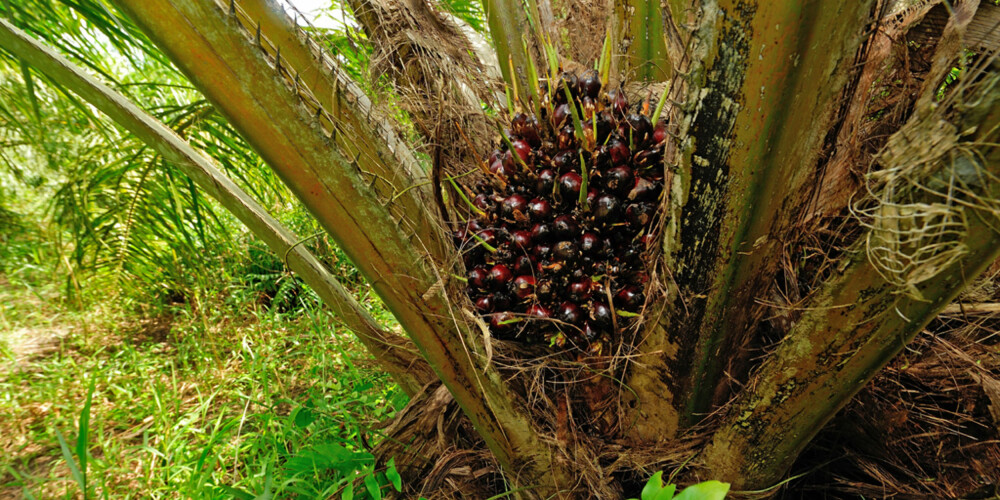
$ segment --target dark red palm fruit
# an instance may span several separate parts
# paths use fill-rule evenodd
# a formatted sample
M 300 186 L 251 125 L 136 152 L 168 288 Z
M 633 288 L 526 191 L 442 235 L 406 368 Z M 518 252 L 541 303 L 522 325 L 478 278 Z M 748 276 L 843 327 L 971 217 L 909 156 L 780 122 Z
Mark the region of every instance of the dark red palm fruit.
M 628 194 L 628 199 L 639 201 L 653 201 L 659 198 L 663 185 L 662 181 L 654 181 L 638 176 L 632 189 Z
M 580 238 L 580 248 L 583 254 L 592 256 L 598 254 L 603 248 L 603 240 L 596 234 L 592 232 L 585 232 Z
M 484 211 L 488 211 L 492 205 L 492 201 L 489 196 L 484 193 L 480 193 L 475 196 L 473 200 L 473 205 L 479 209 Z
M 531 232 L 528 230 L 517 230 L 512 232 L 511 233 L 511 241 L 518 247 L 525 250 L 530 250 L 532 242 Z
M 622 165 L 626 164 L 631 158 L 632 154 L 627 143 L 616 137 L 608 141 L 606 146 L 611 162 L 612 166 Z
M 570 283 L 567 288 L 569 296 L 572 300 L 579 301 L 589 300 L 592 292 L 592 280 L 585 277 L 584 278 Z
M 546 302 L 554 297 L 555 290 L 554 286 L 551 280 L 543 278 L 537 281 L 535 292 L 537 298 Z
M 504 168 L 508 174 L 516 171 L 515 167 L 516 167 L 514 158 L 513 153 L 509 151 L 505 151 L 502 156 L 501 159 Z
M 662 168 L 662 148 L 657 148 L 653 149 L 644 149 L 635 154 L 633 161 L 634 166 L 642 170 L 657 168 L 657 167 Z
M 469 270 L 467 277 L 469 285 L 476 288 L 483 289 L 487 287 L 489 270 L 483 267 L 477 267 Z
M 522 275 L 529 274 L 533 272 L 534 264 L 531 258 L 527 255 L 521 254 L 516 257 L 514 261 L 513 268 L 513 272 L 518 275 Z
M 582 186 L 582 179 L 581 175 L 575 172 L 568 172 L 559 177 L 559 181 L 560 191 L 565 199 L 569 199 L 575 202 Z
M 653 218 L 655 211 L 654 205 L 651 203 L 645 203 L 642 202 L 630 204 L 626 209 L 626 220 L 631 227 L 636 228 L 641 228 L 648 224 Z
M 619 211 L 620 211 L 621 203 L 617 197 L 609 194 L 601 194 L 595 201 L 592 207 L 595 220 L 599 223 L 609 223 L 614 222 Z
M 607 144 L 603 144 L 595 150 L 590 164 L 592 169 L 596 169 L 600 172 L 605 170 L 611 166 L 611 158 L 608 145 Z
M 645 271 L 637 271 L 630 274 L 627 279 L 629 283 L 634 285 L 641 286 L 645 286 L 649 281 L 649 274 Z
M 653 132 L 653 140 L 654 144 L 661 144 L 665 142 L 667 135 L 666 124 L 662 121 L 655 125 Z
M 488 158 L 487 163 L 488 165 L 492 165 L 493 163 L 502 159 L 503 150 L 498 149 L 494 149 Z
M 554 230 L 551 224 L 545 223 L 539 223 L 532 226 L 531 235 L 534 242 L 543 243 L 549 240 L 554 234 Z
M 608 190 L 620 196 L 626 195 L 634 187 L 635 181 L 632 169 L 626 166 L 616 166 L 606 172 L 604 179 L 605 185 Z
M 595 70 L 591 69 L 583 73 L 578 80 L 578 90 L 580 95 L 589 97 L 593 99 L 598 99 L 601 88 L 601 81 L 599 73 Z
M 596 135 L 596 140 L 598 144 L 604 144 L 610 134 L 614 128 L 612 118 L 607 112 L 602 112 L 595 115 L 594 119 L 597 120 Z
M 532 219 L 537 221 L 546 219 L 552 215 L 552 208 L 551 204 L 548 200 L 541 198 L 535 198 L 530 201 L 528 205 L 528 214 Z
M 645 143 L 650 137 L 653 131 L 653 127 L 648 117 L 644 115 L 636 113 L 631 113 L 626 117 L 625 122 L 630 130 L 633 145 L 640 145 Z
M 557 147 L 562 150 L 574 148 L 576 144 L 576 130 L 572 124 L 568 124 L 559 129 L 557 136 Z
M 507 170 L 503 165 L 502 159 L 497 159 L 490 164 L 489 169 L 492 173 L 502 176 L 506 176 Z
M 536 183 L 536 192 L 540 195 L 548 195 L 552 193 L 555 181 L 557 176 L 555 170 L 547 169 L 539 171 Z
M 504 200 L 501 206 L 501 212 L 503 216 L 509 218 L 514 217 L 514 212 L 521 212 L 522 214 L 527 210 L 528 201 L 526 197 L 520 194 L 514 194 L 504 199 Z
M 469 248 L 462 248 L 462 258 L 465 265 L 466 269 L 472 268 L 476 265 L 481 262 L 481 257 L 476 250 L 479 247 L 473 247 Z
M 488 313 L 493 311 L 493 297 L 490 295 L 479 296 L 475 301 L 475 305 L 478 310 L 483 313 Z
M 468 236 L 468 232 L 466 227 L 459 226 L 459 228 L 452 232 L 453 239 L 456 246 L 460 248 L 464 246 L 465 243 Z
M 595 324 L 601 327 L 606 328 L 613 327 L 615 314 L 613 309 L 603 301 L 595 301 L 591 308 L 591 316 Z
M 532 255 L 538 259 L 546 259 L 550 257 L 552 252 L 552 246 L 547 243 L 539 243 L 534 246 L 532 251 Z
M 583 317 L 582 309 L 575 303 L 566 300 L 559 305 L 556 311 L 556 317 L 561 321 L 574 325 L 579 324 Z
M 554 109 L 552 117 L 552 124 L 553 128 L 557 129 L 563 126 L 564 123 L 567 123 L 570 118 L 571 111 L 568 104 L 560 104 Z
M 529 116 L 524 126 L 518 133 L 519 135 L 533 147 L 537 148 L 541 145 L 540 130 L 538 120 L 533 116 Z
M 572 241 L 559 241 L 553 248 L 553 255 L 558 259 L 565 262 L 573 262 L 579 258 L 580 254 L 578 245 Z
M 537 303 L 530 306 L 527 311 L 527 315 L 532 318 L 539 319 L 550 319 L 552 315 L 551 311 L 543 305 Z
M 608 96 L 609 106 L 618 117 L 624 117 L 628 111 L 628 102 L 623 90 L 619 88 L 617 89 L 613 89 L 608 92 Z
M 582 329 L 581 327 L 583 337 L 589 342 L 595 341 L 600 335 L 600 331 L 589 321 L 585 320 Z
M 575 219 L 570 215 L 563 215 L 556 218 L 553 223 L 553 227 L 555 236 L 564 239 L 569 239 L 575 237 L 579 229 L 579 227 Z
M 507 311 L 512 307 L 513 301 L 511 297 L 507 292 L 500 291 L 493 294 L 494 310 L 501 311 Z
M 515 134 L 520 135 L 521 131 L 527 123 L 529 116 L 522 112 L 518 112 L 512 117 L 511 122 L 511 131 Z
M 489 277 L 487 281 L 493 288 L 498 289 L 503 287 L 512 280 L 512 273 L 506 265 L 502 264 L 496 264 L 489 270 Z
M 477 233 L 485 229 L 485 227 L 476 219 L 470 219 L 466 226 L 468 232 Z
M 587 192 L 586 199 L 588 207 L 593 206 L 596 200 L 599 195 L 599 191 L 595 188 L 589 187 Z
M 634 285 L 628 285 L 619 291 L 615 296 L 615 302 L 617 306 L 627 311 L 633 312 L 637 312 L 643 304 L 644 300 L 643 292 L 641 287 Z
M 578 94 L 578 78 L 576 74 L 568 71 L 561 73 L 560 78 L 559 87 L 557 91 L 565 95 L 565 88 L 569 88 L 571 95 L 575 98 Z
M 515 278 L 513 287 L 514 289 L 514 294 L 520 299 L 528 299 L 534 292 L 536 280 L 533 276 L 527 275 L 522 275 Z
M 491 317 L 490 324 L 492 332 L 496 334 L 506 334 L 513 331 L 517 320 L 517 317 L 512 313 L 508 311 L 501 311 L 503 312 L 494 313 Z
M 592 118 L 596 111 L 597 100 L 588 96 L 583 96 L 579 101 L 579 107 L 581 111 L 581 117 L 588 122 Z
M 531 152 L 531 148 L 527 141 L 521 140 L 513 140 L 512 144 L 514 152 L 520 157 L 520 159 L 526 163 L 528 163 L 530 156 Z
M 485 229 L 477 233 L 477 235 L 483 242 L 495 248 L 497 245 L 498 239 L 495 231 L 491 229 Z
M 564 150 L 555 154 L 552 159 L 552 167 L 559 173 L 564 173 L 572 171 L 576 169 L 577 156 L 574 151 Z

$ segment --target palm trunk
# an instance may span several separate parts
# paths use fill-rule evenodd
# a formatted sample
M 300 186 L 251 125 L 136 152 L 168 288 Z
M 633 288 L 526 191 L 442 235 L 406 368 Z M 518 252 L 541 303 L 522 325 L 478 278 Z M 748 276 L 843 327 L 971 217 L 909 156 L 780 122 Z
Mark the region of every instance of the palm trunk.
M 754 302 L 755 295 L 770 286 L 789 232 L 809 194 L 802 189 L 811 179 L 855 53 L 864 35 L 861 28 L 870 14 L 870 2 L 829 5 L 805 2 L 696 2 L 692 5 L 672 4 L 664 24 L 679 33 L 667 37 L 672 60 L 678 76 L 675 83 L 677 135 L 682 138 L 667 165 L 678 165 L 673 173 L 664 246 L 665 268 L 670 270 L 678 290 L 667 295 L 675 298 L 671 338 L 660 339 L 654 331 L 640 349 L 651 358 L 658 357 L 686 377 L 677 383 L 686 397 L 677 403 L 684 424 L 690 425 L 731 394 L 724 373 L 737 379 L 747 370 L 745 354 L 762 311 Z M 633 384 L 641 401 L 656 401 L 663 386 Z M 679 344 L 672 357 L 661 346 Z
M 537 83 L 530 81 L 531 67 L 538 68 L 536 62 L 543 60 L 542 56 L 536 53 L 537 47 L 535 42 L 539 39 L 531 34 L 532 27 L 530 26 L 520 3 L 512 0 L 486 0 L 483 4 L 489 27 L 490 34 L 504 80 L 507 84 L 512 96 L 528 107 L 532 94 L 531 90 Z
M 1000 199 L 1000 147 L 995 146 L 1000 123 L 1000 77 L 994 74 L 977 86 L 984 91 L 967 94 L 958 100 L 973 106 L 957 108 L 957 116 L 949 118 L 926 107 L 891 139 L 880 174 L 911 185 L 911 189 L 883 199 L 881 207 L 872 210 L 874 229 L 856 245 L 840 270 L 802 308 L 806 311 L 753 378 L 750 387 L 731 408 L 707 452 L 706 461 L 715 475 L 732 480 L 737 488 L 754 489 L 769 487 L 778 481 L 811 438 L 923 328 L 1000 255 L 1000 211 L 995 200 Z M 934 257 L 951 257 L 945 261 L 922 261 L 912 274 L 896 276 L 892 266 L 886 268 L 883 251 L 896 248 L 893 260 L 922 249 L 937 247 Z M 942 204 L 951 208 L 957 220 L 965 221 L 953 236 L 935 235 L 935 212 Z M 958 131 L 976 130 L 975 136 L 960 141 Z
M 623 82 L 641 81 L 648 82 L 659 82 L 668 80 L 671 73 L 670 61 L 667 56 L 663 25 L 663 17 L 659 1 L 653 0 L 614 0 L 613 5 L 613 13 L 611 20 L 614 47 L 611 68 L 612 75 L 620 75 L 610 81 Z

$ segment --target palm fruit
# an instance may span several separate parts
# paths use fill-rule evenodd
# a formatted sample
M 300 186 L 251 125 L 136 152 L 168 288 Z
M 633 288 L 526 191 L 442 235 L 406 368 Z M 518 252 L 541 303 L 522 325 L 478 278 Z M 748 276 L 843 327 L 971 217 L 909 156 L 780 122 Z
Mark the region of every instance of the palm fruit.
M 648 245 L 658 240 L 652 233 L 663 190 L 663 149 L 666 136 L 663 124 L 653 124 L 641 110 L 649 106 L 630 106 L 622 90 L 603 92 L 597 72 L 589 71 L 581 75 L 563 73 L 552 90 L 543 93 L 540 117 L 517 112 L 498 147 L 486 159 L 487 175 L 471 187 L 470 202 L 474 216 L 455 235 L 455 242 L 463 253 L 468 272 L 467 293 L 495 337 L 526 342 L 540 342 L 593 355 L 611 352 L 609 343 L 623 338 L 621 333 L 632 326 L 644 303 L 648 276 L 642 259 Z

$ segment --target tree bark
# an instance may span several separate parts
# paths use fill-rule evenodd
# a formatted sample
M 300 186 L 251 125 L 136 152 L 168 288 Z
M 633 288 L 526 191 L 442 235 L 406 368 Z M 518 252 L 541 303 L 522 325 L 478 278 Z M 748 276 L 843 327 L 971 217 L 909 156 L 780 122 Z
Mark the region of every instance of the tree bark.
M 1000 210 L 996 209 L 1000 193 L 1000 147 L 996 147 L 1000 129 L 1000 77 L 993 73 L 966 95 L 958 97 L 954 117 L 928 111 L 937 106 L 918 108 L 917 116 L 895 135 L 879 173 L 906 176 L 902 179 L 913 186 L 907 201 L 912 210 L 897 208 L 895 196 L 874 211 L 876 227 L 854 249 L 838 272 L 804 306 L 805 313 L 759 370 L 727 414 L 706 453 L 706 462 L 714 475 L 733 482 L 736 489 L 768 488 L 778 481 L 812 437 L 933 318 L 1000 255 Z M 913 252 L 930 245 L 959 250 L 955 258 L 938 264 L 927 264 L 904 285 L 888 278 L 879 256 L 893 239 L 918 238 L 903 245 L 915 245 Z M 935 204 L 946 204 L 960 213 L 965 228 L 945 240 L 907 233 L 903 224 L 930 216 Z M 959 131 L 975 131 L 973 136 L 959 140 Z
M 747 348 L 762 311 L 754 299 L 770 287 L 789 231 L 809 192 L 802 189 L 813 177 L 824 139 L 835 117 L 836 106 L 871 11 L 871 1 L 822 6 L 817 2 L 707 2 L 668 4 L 668 50 L 677 72 L 678 108 L 675 115 L 678 137 L 674 157 L 666 160 L 673 169 L 664 245 L 665 265 L 677 286 L 670 340 L 649 339 L 639 350 L 652 357 L 656 346 L 669 342 L 681 345 L 672 372 L 686 374 L 680 390 L 685 400 L 677 401 L 683 425 L 692 425 L 730 394 L 728 381 L 745 373 Z M 661 388 L 635 386 L 641 400 L 654 400 Z
M 670 62 L 667 56 L 663 25 L 663 18 L 660 2 L 653 0 L 614 0 L 611 21 L 612 38 L 614 47 L 611 63 L 611 74 L 616 76 L 610 80 L 620 84 L 627 82 L 660 82 L 668 80 L 671 74 Z
M 375 106 L 358 85 L 320 45 L 294 23 L 274 0 L 246 0 L 230 5 L 246 29 L 253 32 L 259 28 L 261 35 L 260 49 L 273 57 L 280 51 L 283 66 L 296 82 L 296 90 L 304 101 L 314 105 L 320 124 L 328 130 L 332 141 L 345 157 L 353 159 L 358 168 L 372 177 L 370 188 L 385 200 L 392 199 L 394 204 L 413 221 L 412 228 L 419 238 L 433 239 L 439 227 L 436 211 L 426 209 L 432 205 L 433 196 L 429 176 L 397 133 L 393 120 Z
M 483 6 L 486 15 L 493 46 L 496 52 L 503 78 L 510 89 L 511 95 L 527 108 L 532 96 L 531 90 L 538 84 L 529 80 L 530 68 L 548 68 L 547 64 L 538 64 L 546 59 L 543 55 L 537 53 L 539 40 L 532 32 L 520 2 L 512 0 L 485 0 Z

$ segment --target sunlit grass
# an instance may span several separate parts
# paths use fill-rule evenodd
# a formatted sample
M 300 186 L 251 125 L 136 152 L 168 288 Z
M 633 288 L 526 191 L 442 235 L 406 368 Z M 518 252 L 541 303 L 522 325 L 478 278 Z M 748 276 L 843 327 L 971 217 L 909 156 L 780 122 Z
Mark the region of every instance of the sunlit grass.
M 217 309 L 199 316 L 183 305 L 166 308 L 153 319 L 138 320 L 104 307 L 56 316 L 31 313 L 43 307 L 58 310 L 23 289 L 15 290 L 9 285 L 3 288 L 6 325 L 0 332 L 1 353 L 11 352 L 9 331 L 39 331 L 55 327 L 62 329 L 52 346 L 17 362 L 5 354 L 0 379 L 0 490 L 0 496 L 47 498 L 82 497 L 81 486 L 73 477 L 58 443 L 57 431 L 63 433 L 71 449 L 77 438 L 80 415 L 90 384 L 94 383 L 85 474 L 92 498 L 251 498 L 263 492 L 307 498 L 332 494 L 345 484 L 343 479 L 375 467 L 365 460 L 365 446 L 379 440 L 373 424 L 391 415 L 405 400 L 367 358 L 348 333 L 333 324 L 328 313 L 309 307 L 290 318 L 256 310 Z M 356 462 L 317 459 L 330 450 L 348 450 Z

